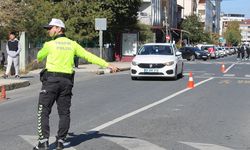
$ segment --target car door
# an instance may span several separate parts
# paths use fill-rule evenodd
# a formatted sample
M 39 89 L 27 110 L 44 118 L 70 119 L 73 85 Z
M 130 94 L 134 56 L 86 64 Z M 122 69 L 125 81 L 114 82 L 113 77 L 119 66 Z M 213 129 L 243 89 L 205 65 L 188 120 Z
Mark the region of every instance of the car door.
M 176 55 L 179 53 L 177 52 L 180 52 L 174 44 L 173 47 L 174 50 L 177 63 L 177 70 L 178 68 L 177 73 L 180 73 L 182 69 L 182 63 L 183 59 L 181 53 L 180 55 Z
M 182 57 L 185 59 L 189 58 L 188 57 L 188 54 L 186 50 L 186 47 L 182 47 L 182 49 L 181 47 L 179 51 L 182 53 Z

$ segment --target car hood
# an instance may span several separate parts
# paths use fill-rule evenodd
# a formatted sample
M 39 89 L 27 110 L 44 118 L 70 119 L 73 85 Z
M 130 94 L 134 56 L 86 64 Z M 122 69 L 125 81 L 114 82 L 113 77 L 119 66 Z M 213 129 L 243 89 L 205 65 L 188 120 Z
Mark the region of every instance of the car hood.
M 201 54 L 208 54 L 208 52 L 202 51 L 195 51 Z
M 138 55 L 134 57 L 133 61 L 137 62 L 138 63 L 164 63 L 168 62 L 173 61 L 176 59 L 176 56 L 172 55 Z

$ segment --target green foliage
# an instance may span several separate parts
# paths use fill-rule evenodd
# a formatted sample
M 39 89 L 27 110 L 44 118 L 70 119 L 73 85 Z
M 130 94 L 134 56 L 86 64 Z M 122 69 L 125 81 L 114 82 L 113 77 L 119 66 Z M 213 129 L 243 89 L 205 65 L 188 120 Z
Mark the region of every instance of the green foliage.
M 206 42 L 210 43 L 211 42 L 211 38 L 209 34 L 204 32 L 203 29 L 202 23 L 199 21 L 199 17 L 195 15 L 189 15 L 191 16 L 187 16 L 183 21 L 181 25 L 181 28 L 184 30 L 188 31 L 190 34 L 189 33 L 189 38 L 192 44 L 193 43 L 197 43 Z
M 139 36 L 139 41 L 141 44 L 153 42 L 153 37 L 154 35 L 151 29 L 151 26 L 143 24 L 138 24 Z
M 53 18 L 58 18 L 62 19 L 65 23 L 66 27 L 66 35 L 74 40 L 81 41 L 97 41 L 98 37 L 98 31 L 95 30 L 95 18 L 107 18 L 107 31 L 104 32 L 105 40 L 107 40 L 103 42 L 110 42 L 114 41 L 115 34 L 118 32 L 122 32 L 125 28 L 130 31 L 136 26 L 137 20 L 137 13 L 139 9 L 141 2 L 140 0 L 95 0 L 23 0 L 16 3 L 26 7 L 19 7 L 21 12 L 16 14 L 16 18 L 17 20 L 15 24 L 12 24 L 8 22 L 4 22 L 5 26 L 9 28 L 12 27 L 19 31 L 27 31 L 29 36 L 31 40 L 36 41 L 42 41 L 46 40 L 46 31 L 43 30 L 42 26 L 46 24 Z M 14 0 L 5 0 L 14 5 Z
M 241 41 L 241 32 L 239 28 L 239 22 L 237 21 L 231 21 L 233 22 L 228 22 L 228 27 L 225 33 L 224 32 L 224 36 L 226 40 L 229 45 L 238 45 Z

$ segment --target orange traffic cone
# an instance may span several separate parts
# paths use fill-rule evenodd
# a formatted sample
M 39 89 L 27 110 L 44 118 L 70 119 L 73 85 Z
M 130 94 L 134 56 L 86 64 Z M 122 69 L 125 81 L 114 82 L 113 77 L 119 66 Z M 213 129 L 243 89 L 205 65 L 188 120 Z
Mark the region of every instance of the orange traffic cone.
M 224 73 L 225 73 L 225 67 L 224 63 L 222 63 L 221 68 L 221 72 Z
M 6 90 L 4 84 L 1 89 L 1 100 L 6 99 Z
M 187 88 L 193 89 L 194 87 L 194 82 L 192 74 L 192 72 L 190 72 L 189 75 L 189 79 L 188 83 Z

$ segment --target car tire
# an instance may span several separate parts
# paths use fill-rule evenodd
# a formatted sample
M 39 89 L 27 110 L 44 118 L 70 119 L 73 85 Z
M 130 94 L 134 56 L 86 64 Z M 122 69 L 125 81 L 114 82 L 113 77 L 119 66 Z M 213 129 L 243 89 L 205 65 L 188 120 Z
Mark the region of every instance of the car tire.
M 207 61 L 207 59 L 202 59 L 205 61 Z
M 131 77 L 132 80 L 137 80 L 137 77 Z
M 173 80 L 177 80 L 178 78 L 177 67 L 177 65 L 175 69 L 175 73 L 173 79 Z
M 182 78 L 183 76 L 183 66 L 184 66 L 182 62 L 182 69 L 180 74 L 178 74 L 178 78 Z

